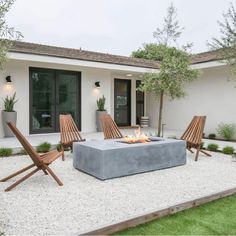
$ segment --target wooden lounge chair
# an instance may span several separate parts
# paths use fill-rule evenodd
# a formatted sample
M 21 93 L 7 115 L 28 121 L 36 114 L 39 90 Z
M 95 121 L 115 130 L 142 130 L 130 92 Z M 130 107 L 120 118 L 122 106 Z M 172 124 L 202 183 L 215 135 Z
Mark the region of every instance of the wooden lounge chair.
M 104 135 L 104 139 L 113 139 L 122 138 L 123 136 L 120 131 L 118 127 L 114 121 L 109 114 L 108 114 L 101 116 L 100 120 L 103 130 Z
M 194 148 L 197 150 L 195 158 L 195 162 L 196 161 L 198 160 L 199 152 L 201 152 L 208 156 L 212 156 L 209 154 L 201 149 L 202 143 L 202 139 L 204 127 L 205 126 L 206 116 L 194 116 L 191 122 L 182 136 L 181 139 L 186 141 L 187 143 L 187 149 L 192 153 L 194 152 L 190 149 Z
M 59 157 L 62 155 L 62 152 L 58 152 L 57 150 L 50 151 L 40 156 L 26 139 L 16 127 L 13 123 L 8 123 L 9 128 L 10 128 L 24 148 L 34 163 L 12 174 L 7 177 L 0 180 L 0 182 L 4 182 L 28 170 L 34 167 L 36 167 L 35 169 L 5 189 L 5 191 L 9 191 L 25 180 L 27 179 L 40 170 L 42 170 L 47 176 L 48 172 L 54 179 L 58 184 L 60 186 L 64 185 L 63 184 L 60 180 L 49 167 L 49 165 Z
M 86 141 L 85 140 L 84 138 L 83 140 L 78 129 L 71 115 L 69 114 L 67 115 L 60 115 L 59 119 L 60 121 L 60 134 L 61 138 L 62 154 L 62 159 L 64 162 L 64 149 L 70 147 L 72 150 L 73 145 L 73 141 L 74 142 Z

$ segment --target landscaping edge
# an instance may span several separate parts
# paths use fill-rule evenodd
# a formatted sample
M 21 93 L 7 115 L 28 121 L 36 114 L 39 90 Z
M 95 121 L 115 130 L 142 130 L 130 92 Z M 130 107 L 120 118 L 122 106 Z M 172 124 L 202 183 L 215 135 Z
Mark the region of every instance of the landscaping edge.
M 232 189 L 227 190 L 217 193 L 209 195 L 189 201 L 172 206 L 159 210 L 143 214 L 127 220 L 117 223 L 110 225 L 104 226 L 100 228 L 95 229 L 82 233 L 77 234 L 79 235 L 108 235 L 133 227 L 161 218 L 165 216 L 171 215 L 181 211 L 189 209 L 207 203 L 232 195 L 236 193 L 236 188 L 232 188 Z

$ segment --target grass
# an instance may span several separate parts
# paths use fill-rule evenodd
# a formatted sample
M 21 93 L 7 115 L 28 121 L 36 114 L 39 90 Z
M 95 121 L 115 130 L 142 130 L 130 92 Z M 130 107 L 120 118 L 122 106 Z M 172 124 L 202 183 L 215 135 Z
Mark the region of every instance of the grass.
M 117 233 L 115 235 L 236 235 L 236 194 L 204 205 L 177 213 L 173 215 L 167 216 L 157 220 Z

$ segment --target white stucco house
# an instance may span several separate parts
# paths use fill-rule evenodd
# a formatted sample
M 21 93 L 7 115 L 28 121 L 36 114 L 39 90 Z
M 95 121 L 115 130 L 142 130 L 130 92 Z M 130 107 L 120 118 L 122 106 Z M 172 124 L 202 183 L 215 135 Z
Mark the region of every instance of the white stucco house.
M 55 133 L 59 131 L 58 118 L 60 113 L 71 113 L 82 132 L 94 132 L 96 128 L 95 118 L 96 100 L 103 95 L 106 97 L 106 108 L 119 126 L 132 126 L 137 124 L 142 114 L 150 117 L 150 126 L 157 127 L 158 107 L 157 100 L 151 95 L 135 91 L 142 77 L 145 72 L 158 70 L 158 63 L 145 60 L 75 49 L 65 48 L 22 42 L 15 42 L 9 53 L 9 60 L 4 71 L 0 74 L 0 108 L 3 109 L 3 98 L 16 92 L 18 100 L 15 109 L 18 115 L 17 120 L 17 125 L 24 134 Z M 236 122 L 236 112 L 234 108 L 236 99 L 236 89 L 233 83 L 228 81 L 229 72 L 227 66 L 219 62 L 214 52 L 207 52 L 193 56 L 192 63 L 193 68 L 201 69 L 201 75 L 199 79 L 185 87 L 188 95 L 185 99 L 172 101 L 165 100 L 163 121 L 166 125 L 166 129 L 183 131 L 194 115 L 207 115 L 207 121 L 205 129 L 206 133 L 215 132 L 215 129 L 220 122 Z M 1 117 L 0 118 L 0 138 L 4 136 Z M 12 83 L 6 83 L 6 76 L 11 76 Z

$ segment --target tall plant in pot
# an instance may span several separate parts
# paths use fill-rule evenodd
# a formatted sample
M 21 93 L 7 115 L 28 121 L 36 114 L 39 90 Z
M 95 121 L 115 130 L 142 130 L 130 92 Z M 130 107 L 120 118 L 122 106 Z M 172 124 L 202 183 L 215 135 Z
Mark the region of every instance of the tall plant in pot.
M 102 131 L 102 129 L 100 121 L 100 117 L 106 114 L 107 114 L 107 112 L 105 108 L 106 97 L 105 99 L 104 94 L 102 97 L 97 100 L 97 104 L 96 119 L 97 131 L 100 132 Z
M 17 113 L 14 109 L 14 106 L 18 100 L 16 100 L 16 93 L 14 93 L 12 97 L 8 97 L 8 95 L 4 100 L 3 98 L 4 104 L 4 110 L 2 112 L 2 117 L 3 127 L 5 135 L 5 137 L 10 137 L 14 136 L 10 129 L 8 128 L 7 124 L 8 122 L 12 122 L 12 123 L 16 124 L 17 118 Z

